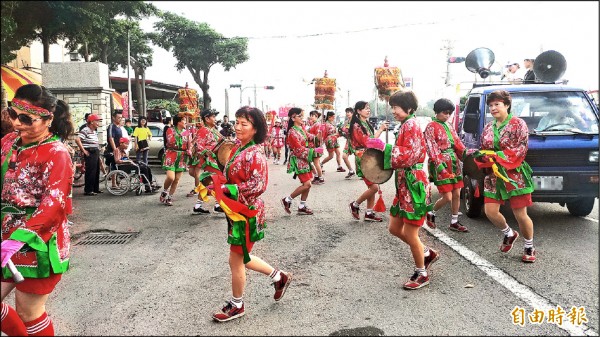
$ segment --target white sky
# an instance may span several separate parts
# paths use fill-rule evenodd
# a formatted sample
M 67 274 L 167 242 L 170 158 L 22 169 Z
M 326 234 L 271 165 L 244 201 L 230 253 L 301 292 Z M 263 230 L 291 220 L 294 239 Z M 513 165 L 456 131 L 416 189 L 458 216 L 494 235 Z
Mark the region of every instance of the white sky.
M 249 38 L 248 51 L 251 59 L 226 73 L 220 65 L 213 66 L 208 75 L 213 108 L 225 113 L 225 88 L 229 91 L 230 115 L 240 106 L 240 89 L 229 89 L 230 84 L 242 82 L 243 87 L 274 85 L 276 90 L 257 89 L 258 108 L 272 110 L 289 103 L 309 110 L 314 100 L 314 86 L 307 84 L 315 77 L 322 77 L 326 69 L 330 78 L 337 78 L 336 108 L 340 111 L 359 100 L 371 100 L 374 96 L 374 67 L 383 66 L 384 57 L 388 57 L 389 65 L 399 67 L 404 77 L 412 77 L 414 90 L 422 104 L 441 97 L 456 99 L 456 86 L 445 88 L 444 77 L 447 70 L 445 40 L 450 40 L 454 47 L 452 55 L 465 57 L 474 48 L 485 47 L 494 51 L 496 61 L 492 68 L 498 70 L 511 59 L 521 63 L 524 58 L 534 58 L 544 50 L 557 50 L 567 59 L 567 70 L 562 78 L 569 79 L 569 84 L 598 90 L 599 33 L 599 3 L 595 1 L 543 2 L 348 2 L 229 2 L 191 1 L 179 2 L 151 1 L 159 9 L 169 11 L 195 21 L 208 23 L 213 29 L 227 37 L 243 36 Z M 147 70 L 147 79 L 184 86 L 187 81 L 191 88 L 199 89 L 188 70 L 176 71 L 174 57 L 162 48 L 155 47 L 154 65 Z M 475 76 L 462 63 L 449 66 L 451 83 L 475 80 Z M 254 102 L 254 90 L 250 88 L 243 91 L 243 105 L 248 104 L 248 97 Z M 151 22 L 145 21 L 141 26 L 146 30 L 152 30 Z M 122 70 L 114 75 L 124 76 Z

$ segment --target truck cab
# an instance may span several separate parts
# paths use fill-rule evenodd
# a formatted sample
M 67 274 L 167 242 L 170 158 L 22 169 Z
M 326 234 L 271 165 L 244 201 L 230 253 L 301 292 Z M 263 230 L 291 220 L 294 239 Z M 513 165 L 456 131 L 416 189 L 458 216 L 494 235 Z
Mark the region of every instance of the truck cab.
M 532 177 L 534 184 L 533 201 L 556 203 L 566 207 L 573 216 L 585 216 L 591 213 L 599 191 L 598 134 L 598 108 L 584 89 L 556 84 L 526 84 L 524 85 L 495 85 L 475 87 L 469 93 L 459 122 L 457 131 L 466 147 L 480 149 L 480 138 L 485 124 L 493 120 L 486 103 L 487 95 L 496 90 L 507 90 L 512 96 L 511 114 L 524 120 L 529 128 L 528 150 L 525 160 L 533 170 Z M 483 205 L 483 193 L 474 193 L 479 188 L 483 189 L 483 175 L 464 171 L 464 187 L 461 195 L 464 213 L 471 218 L 480 216 Z

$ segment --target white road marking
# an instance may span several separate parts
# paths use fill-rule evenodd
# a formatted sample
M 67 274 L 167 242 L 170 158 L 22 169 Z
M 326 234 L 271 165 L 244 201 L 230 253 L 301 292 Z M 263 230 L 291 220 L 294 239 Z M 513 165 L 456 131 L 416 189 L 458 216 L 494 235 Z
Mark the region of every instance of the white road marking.
M 521 283 L 471 250 L 461 244 L 438 229 L 432 229 L 423 224 L 422 228 L 454 250 L 474 265 L 480 269 L 511 292 L 524 301 L 534 309 L 540 310 L 546 312 L 551 309 L 556 310 L 557 306 L 536 293 L 529 287 Z M 584 324 L 580 326 L 572 324 L 565 318 L 562 325 L 555 325 L 566 331 L 572 336 L 598 336 L 598 332 Z M 569 308 L 563 308 L 567 313 Z

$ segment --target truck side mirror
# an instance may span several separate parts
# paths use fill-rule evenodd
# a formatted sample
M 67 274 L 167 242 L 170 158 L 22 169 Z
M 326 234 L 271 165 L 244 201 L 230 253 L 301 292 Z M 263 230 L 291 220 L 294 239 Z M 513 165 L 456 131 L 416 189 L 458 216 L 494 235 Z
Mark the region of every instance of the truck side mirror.
M 464 124 L 463 128 L 466 133 L 476 133 L 478 132 L 479 120 L 479 114 L 466 113 L 464 119 Z

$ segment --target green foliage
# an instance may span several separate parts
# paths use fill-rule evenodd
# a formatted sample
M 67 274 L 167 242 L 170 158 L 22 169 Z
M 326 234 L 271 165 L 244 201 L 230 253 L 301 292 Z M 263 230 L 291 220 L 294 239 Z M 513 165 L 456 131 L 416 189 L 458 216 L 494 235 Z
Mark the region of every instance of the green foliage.
M 154 43 L 168 51 L 172 52 L 177 61 L 175 66 L 177 70 L 188 69 L 203 92 L 203 105 L 209 109 L 211 99 L 209 93 L 208 75 L 211 67 L 216 64 L 221 64 L 226 72 L 249 59 L 247 52 L 247 38 L 226 38 L 221 34 L 212 29 L 208 24 L 195 22 L 178 15 L 168 12 L 160 13 L 161 20 L 154 24 L 155 32 L 151 34 L 151 38 Z
M 160 99 L 153 99 L 148 101 L 147 105 L 148 109 L 154 109 L 157 107 L 161 109 L 165 109 L 169 111 L 173 115 L 177 114 L 179 111 L 179 105 L 176 101 L 172 100 Z
M 35 33 L 31 24 L 26 21 L 18 25 L 15 16 L 25 9 L 23 8 L 29 5 L 27 2 L 17 1 L 2 1 L 1 6 L 2 15 L 0 16 L 1 28 L 0 43 L 2 47 L 0 48 L 1 60 L 1 64 L 5 64 L 15 59 L 16 57 L 16 53 L 21 47 L 29 45 L 35 38 Z

